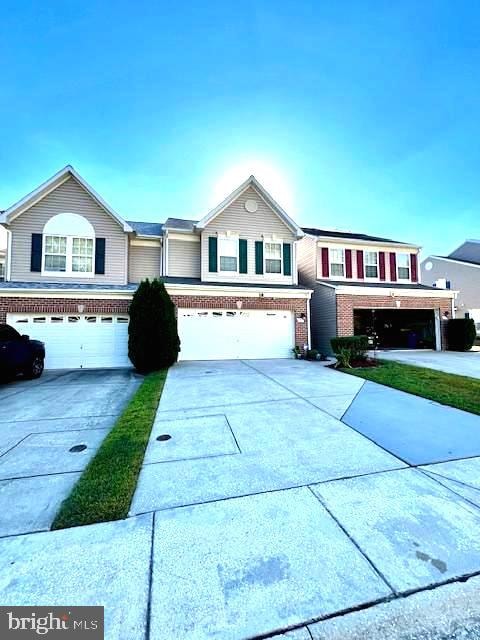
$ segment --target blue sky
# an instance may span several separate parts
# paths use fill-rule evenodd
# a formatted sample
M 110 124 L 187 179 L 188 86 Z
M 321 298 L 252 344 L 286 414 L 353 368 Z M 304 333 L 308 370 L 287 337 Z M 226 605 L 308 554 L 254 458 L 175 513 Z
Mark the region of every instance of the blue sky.
M 262 1 L 119 2 L 10 2 L 3 2 L 0 28 L 1 128 L 0 163 L 0 208 L 5 208 L 69 162 L 124 218 L 162 221 L 169 216 L 198 218 L 253 172 L 300 224 L 360 231 L 423 244 L 426 252 L 446 254 L 467 237 L 480 237 L 477 227 L 480 201 L 480 6 L 478 2 L 427 1 L 375 2 Z

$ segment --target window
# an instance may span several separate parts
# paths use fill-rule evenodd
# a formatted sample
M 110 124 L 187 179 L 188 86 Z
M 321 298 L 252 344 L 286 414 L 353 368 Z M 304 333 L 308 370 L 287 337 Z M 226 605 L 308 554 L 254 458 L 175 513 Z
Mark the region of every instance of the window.
M 67 238 L 59 236 L 45 236 L 45 257 L 44 270 L 51 272 L 66 272 L 67 252 Z
M 5 264 L 2 260 L 2 262 L 0 262 L 0 281 L 3 281 L 5 278 Z
M 87 219 L 77 214 L 63 213 L 52 217 L 48 220 L 43 229 L 43 243 L 42 270 L 44 274 L 52 274 L 70 277 L 77 275 L 85 277 L 93 277 L 95 269 L 95 232 L 93 227 Z
M 238 238 L 219 238 L 219 270 L 229 272 L 237 272 L 238 256 Z
M 378 252 L 370 251 L 365 251 L 365 278 L 378 278 Z
M 282 247 L 280 243 L 265 242 L 265 272 L 267 273 L 282 274 Z
M 398 280 L 410 280 L 410 258 L 409 254 L 401 253 L 397 255 L 397 264 Z
M 329 249 L 330 265 L 330 272 L 331 276 L 336 277 L 345 277 L 345 255 L 343 249 Z
M 73 238 L 72 245 L 72 272 L 89 273 L 93 272 L 93 239 L 89 238 Z

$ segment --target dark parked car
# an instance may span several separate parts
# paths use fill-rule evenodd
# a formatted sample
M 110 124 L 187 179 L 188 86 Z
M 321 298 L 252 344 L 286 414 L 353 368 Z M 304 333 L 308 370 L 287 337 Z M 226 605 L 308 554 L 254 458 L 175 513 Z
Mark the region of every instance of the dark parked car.
M 0 380 L 6 380 L 15 376 L 19 373 L 30 379 L 41 377 L 44 368 L 45 348 L 44 343 L 36 340 L 32 340 L 26 335 L 21 335 L 12 327 L 6 324 L 0 324 Z

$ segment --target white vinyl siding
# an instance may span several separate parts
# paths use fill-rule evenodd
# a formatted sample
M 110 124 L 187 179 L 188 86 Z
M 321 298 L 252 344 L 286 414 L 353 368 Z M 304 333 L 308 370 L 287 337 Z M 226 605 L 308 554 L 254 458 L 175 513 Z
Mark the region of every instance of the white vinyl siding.
M 155 278 L 159 278 L 161 274 L 160 270 L 161 260 L 161 245 L 157 242 L 152 242 L 149 247 L 147 244 L 137 245 L 130 244 L 129 251 L 129 283 L 138 283 L 147 278 L 151 280 Z
M 32 233 L 43 233 L 44 226 L 53 216 L 63 213 L 76 213 L 86 218 L 93 227 L 97 238 L 106 238 L 105 273 L 86 277 L 78 273 L 62 277 L 62 282 L 124 284 L 127 280 L 127 235 L 120 226 L 85 190 L 72 176 L 53 191 L 12 221 L 10 228 L 12 233 L 11 248 L 11 280 L 29 282 L 56 281 L 58 277 L 30 271 Z
M 295 235 L 270 207 L 263 200 L 253 187 L 250 187 L 222 212 L 208 224 L 202 233 L 201 241 L 202 271 L 202 280 L 207 281 L 242 282 L 261 283 L 294 284 L 296 280 L 296 256 Z M 228 231 L 235 234 L 238 238 L 247 240 L 247 274 L 224 272 L 210 273 L 208 267 L 208 236 L 220 237 Z M 255 274 L 255 241 L 282 243 L 291 243 L 292 276 L 285 276 L 281 273 L 273 273 Z M 257 200 L 258 208 L 255 213 L 248 213 L 243 205 L 247 199 Z M 220 257 L 220 249 L 218 245 L 218 254 Z
M 168 238 L 168 276 L 196 278 L 200 278 L 200 242 L 195 240 L 181 240 Z

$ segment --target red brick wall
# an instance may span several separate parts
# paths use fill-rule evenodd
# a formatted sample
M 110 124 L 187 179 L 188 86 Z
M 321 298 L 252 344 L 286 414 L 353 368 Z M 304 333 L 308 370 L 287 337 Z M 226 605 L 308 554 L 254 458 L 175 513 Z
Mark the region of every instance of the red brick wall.
M 295 343 L 301 347 L 308 342 L 308 328 L 307 299 L 286 299 L 240 297 L 180 296 L 173 295 L 172 299 L 176 306 L 182 308 L 201 308 L 212 309 L 216 308 L 229 309 L 237 309 L 237 301 L 242 301 L 242 309 L 263 309 L 290 310 L 294 312 L 296 317 L 305 313 L 305 322 L 301 323 L 295 320 Z M 50 299 L 18 297 L 0 297 L 0 323 L 6 321 L 6 312 L 35 313 L 78 313 L 78 305 L 83 305 L 85 314 L 108 313 L 127 313 L 130 300 L 106 300 L 54 298 Z
M 381 296 L 356 296 L 345 294 L 338 294 L 336 298 L 337 302 L 337 336 L 348 336 L 354 334 L 354 309 L 366 309 L 397 308 L 396 301 L 400 300 L 401 304 L 400 309 L 440 309 L 441 316 L 447 310 L 451 316 L 451 300 L 445 298 L 425 297 L 403 297 Z M 446 336 L 442 335 L 442 345 L 446 344 L 445 337 Z

